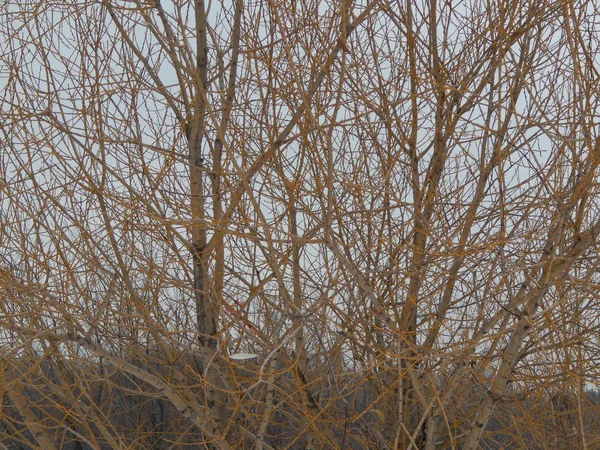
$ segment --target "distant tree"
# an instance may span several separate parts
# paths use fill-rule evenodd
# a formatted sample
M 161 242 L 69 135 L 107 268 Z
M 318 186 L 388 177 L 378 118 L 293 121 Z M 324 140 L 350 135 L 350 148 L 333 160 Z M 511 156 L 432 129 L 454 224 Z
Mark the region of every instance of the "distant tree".
M 461 448 L 596 448 L 598 403 L 589 394 L 600 368 L 598 270 L 600 134 L 598 130 L 600 33 L 595 2 L 544 1 L 396 2 L 389 0 L 190 1 L 2 1 L 0 5 L 0 405 L 0 439 L 30 448 L 334 448 L 412 449 Z

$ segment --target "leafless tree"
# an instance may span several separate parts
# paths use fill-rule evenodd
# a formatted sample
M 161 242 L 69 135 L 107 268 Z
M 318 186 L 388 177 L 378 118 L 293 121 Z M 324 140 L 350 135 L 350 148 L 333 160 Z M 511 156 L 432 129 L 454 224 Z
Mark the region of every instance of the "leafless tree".
M 599 15 L 594 1 L 501 1 L 285 0 L 62 1 L 5 0 L 0 10 L 0 346 L 1 440 L 28 448 L 282 448 L 431 449 L 442 448 L 597 448 L 600 437 L 596 384 L 600 371 L 598 269 L 600 132 Z

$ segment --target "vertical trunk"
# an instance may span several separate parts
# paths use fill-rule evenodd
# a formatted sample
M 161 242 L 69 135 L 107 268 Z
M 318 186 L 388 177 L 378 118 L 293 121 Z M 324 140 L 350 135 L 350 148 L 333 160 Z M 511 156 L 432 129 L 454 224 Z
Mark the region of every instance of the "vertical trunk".
M 298 366 L 301 371 L 306 372 L 306 359 L 304 339 L 304 331 L 302 321 L 303 306 L 300 276 L 300 248 L 297 224 L 297 211 L 293 206 L 290 211 L 290 231 L 293 239 L 294 239 L 292 252 L 293 262 L 293 299 L 295 315 L 294 318 L 294 329 L 297 330 L 295 338 L 295 350 L 298 361 Z
M 206 98 L 205 91 L 207 80 L 207 26 L 204 0 L 196 0 L 195 9 L 197 40 L 197 69 L 195 83 L 195 95 L 187 131 L 188 137 L 191 199 L 192 239 L 191 245 L 193 261 L 193 283 L 199 344 L 202 348 L 207 361 L 211 361 L 217 349 L 217 318 L 218 310 L 213 294 L 209 272 L 210 251 L 207 247 L 207 226 L 209 222 L 205 200 L 205 162 L 202 152 L 202 145 L 205 123 L 206 106 L 204 102 Z M 226 414 L 224 402 L 219 391 L 220 379 L 218 371 L 213 364 L 201 364 L 200 368 L 205 377 L 205 403 L 210 410 L 215 429 L 219 432 L 224 431 Z
M 422 198 L 416 204 L 412 262 L 407 297 L 402 309 L 400 321 L 401 338 L 404 350 L 401 354 L 401 375 L 403 379 L 403 395 L 402 421 L 410 432 L 414 431 L 417 419 L 413 412 L 413 397 L 411 384 L 407 374 L 410 367 L 413 363 L 416 345 L 418 298 L 424 273 L 427 239 L 429 231 L 431 217 L 434 211 L 434 201 L 438 193 L 439 184 L 446 160 L 446 136 L 450 134 L 446 110 L 446 100 L 443 88 L 444 84 L 440 74 L 440 80 L 435 83 L 442 87 L 436 92 L 437 102 L 434 150 L 429 171 L 425 180 L 426 189 Z M 407 434 L 404 432 L 405 439 L 401 441 L 404 448 L 411 444 Z M 439 65 L 434 62 L 434 73 L 440 73 Z
M 196 0 L 195 11 L 197 42 L 197 72 L 195 82 L 196 89 L 188 131 L 192 224 L 192 245 L 194 272 L 194 290 L 197 319 L 197 327 L 199 342 L 208 360 L 212 360 L 217 350 L 218 338 L 218 314 L 223 300 L 224 258 L 224 233 L 215 231 L 212 245 L 207 245 L 208 226 L 219 223 L 223 217 L 222 192 L 222 158 L 225 145 L 225 136 L 229 124 L 234 98 L 240 44 L 242 4 L 239 0 L 235 2 L 231 44 L 232 56 L 228 78 L 228 83 L 223 112 L 212 150 L 212 166 L 208 173 L 206 161 L 202 153 L 202 143 L 208 109 L 206 103 L 206 89 L 208 70 L 206 5 L 203 0 Z M 227 412 L 227 401 L 221 376 L 213 364 L 201 365 L 206 378 L 206 402 L 211 411 L 217 430 L 223 432 L 226 426 Z M 210 192 L 212 200 L 212 218 L 208 215 L 205 197 Z M 212 277 L 209 271 L 212 258 L 214 262 Z M 210 188 L 204 185 L 210 182 Z
M 303 387 L 301 393 L 305 411 L 311 411 L 315 409 L 314 401 L 306 383 L 307 379 L 309 379 L 307 371 L 307 357 L 305 349 L 305 336 L 303 322 L 305 320 L 303 316 L 303 303 L 300 279 L 300 246 L 297 225 L 297 212 L 296 207 L 292 206 L 289 213 L 290 225 L 290 232 L 294 242 L 292 243 L 293 273 L 293 309 L 294 313 L 293 324 L 293 329 L 296 330 L 295 339 L 295 351 L 297 362 L 297 378 Z M 315 435 L 311 428 L 309 423 L 305 423 L 306 428 L 311 430 L 303 435 L 303 446 L 308 449 L 313 447 L 313 443 Z M 290 197 L 290 202 L 295 203 L 293 190 L 289 190 Z
M 197 59 L 197 76 L 195 82 L 196 93 L 188 130 L 191 200 L 192 230 L 192 245 L 194 273 L 194 290 L 199 338 L 201 345 L 216 348 L 216 312 L 211 302 L 210 282 L 208 273 L 209 255 L 207 248 L 207 225 L 209 218 L 206 213 L 206 208 L 204 196 L 204 166 L 205 160 L 202 154 L 202 145 L 205 122 L 205 113 L 206 107 L 203 93 L 207 79 L 207 56 L 205 4 L 203 0 L 196 0 Z
M 403 306 L 400 321 L 400 327 L 403 350 L 400 355 L 400 371 L 402 391 L 398 394 L 402 396 L 401 420 L 408 432 L 404 431 L 400 443 L 403 448 L 407 448 L 410 444 L 409 434 L 413 433 L 418 419 L 415 413 L 413 389 L 407 372 L 412 369 L 416 346 L 418 298 L 422 282 L 425 263 L 427 238 L 429 233 L 429 224 L 433 211 L 433 207 L 446 158 L 446 137 L 449 132 L 447 120 L 445 88 L 445 83 L 440 59 L 437 50 L 437 5 L 434 0 L 431 5 L 429 22 L 430 44 L 432 55 L 432 69 L 436 101 L 435 134 L 433 146 L 434 152 L 431 159 L 430 168 L 424 181 L 424 193 L 413 179 L 415 203 L 413 246 L 412 262 L 407 297 Z M 410 11 L 407 16 L 410 23 Z M 413 170 L 417 170 L 416 165 Z

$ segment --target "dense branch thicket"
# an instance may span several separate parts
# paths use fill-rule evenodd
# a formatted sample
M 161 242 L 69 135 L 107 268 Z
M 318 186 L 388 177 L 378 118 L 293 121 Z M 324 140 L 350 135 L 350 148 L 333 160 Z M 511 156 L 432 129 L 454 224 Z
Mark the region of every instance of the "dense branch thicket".
M 193 0 L 3 1 L 0 16 L 0 440 L 10 448 L 410 449 L 463 448 L 597 448 L 600 444 L 596 383 L 600 374 L 598 247 L 600 230 L 599 31 L 597 4 L 589 1 L 466 1 L 462 2 L 370 0 L 213 1 Z

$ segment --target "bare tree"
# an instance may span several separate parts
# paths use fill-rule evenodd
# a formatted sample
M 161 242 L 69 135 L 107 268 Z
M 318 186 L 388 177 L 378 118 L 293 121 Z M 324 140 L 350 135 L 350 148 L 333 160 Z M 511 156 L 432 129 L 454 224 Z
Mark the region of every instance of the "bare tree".
M 600 158 L 597 6 L 592 2 L 543 1 L 397 2 L 389 0 L 289 1 L 131 1 L 38 2 L 21 0 L 2 3 L 0 70 L 0 296 L 1 396 L 0 434 L 4 443 L 32 448 L 331 448 L 424 449 L 447 448 L 597 448 L 599 438 L 597 381 L 599 362 L 598 238 L 600 227 L 597 177 Z

